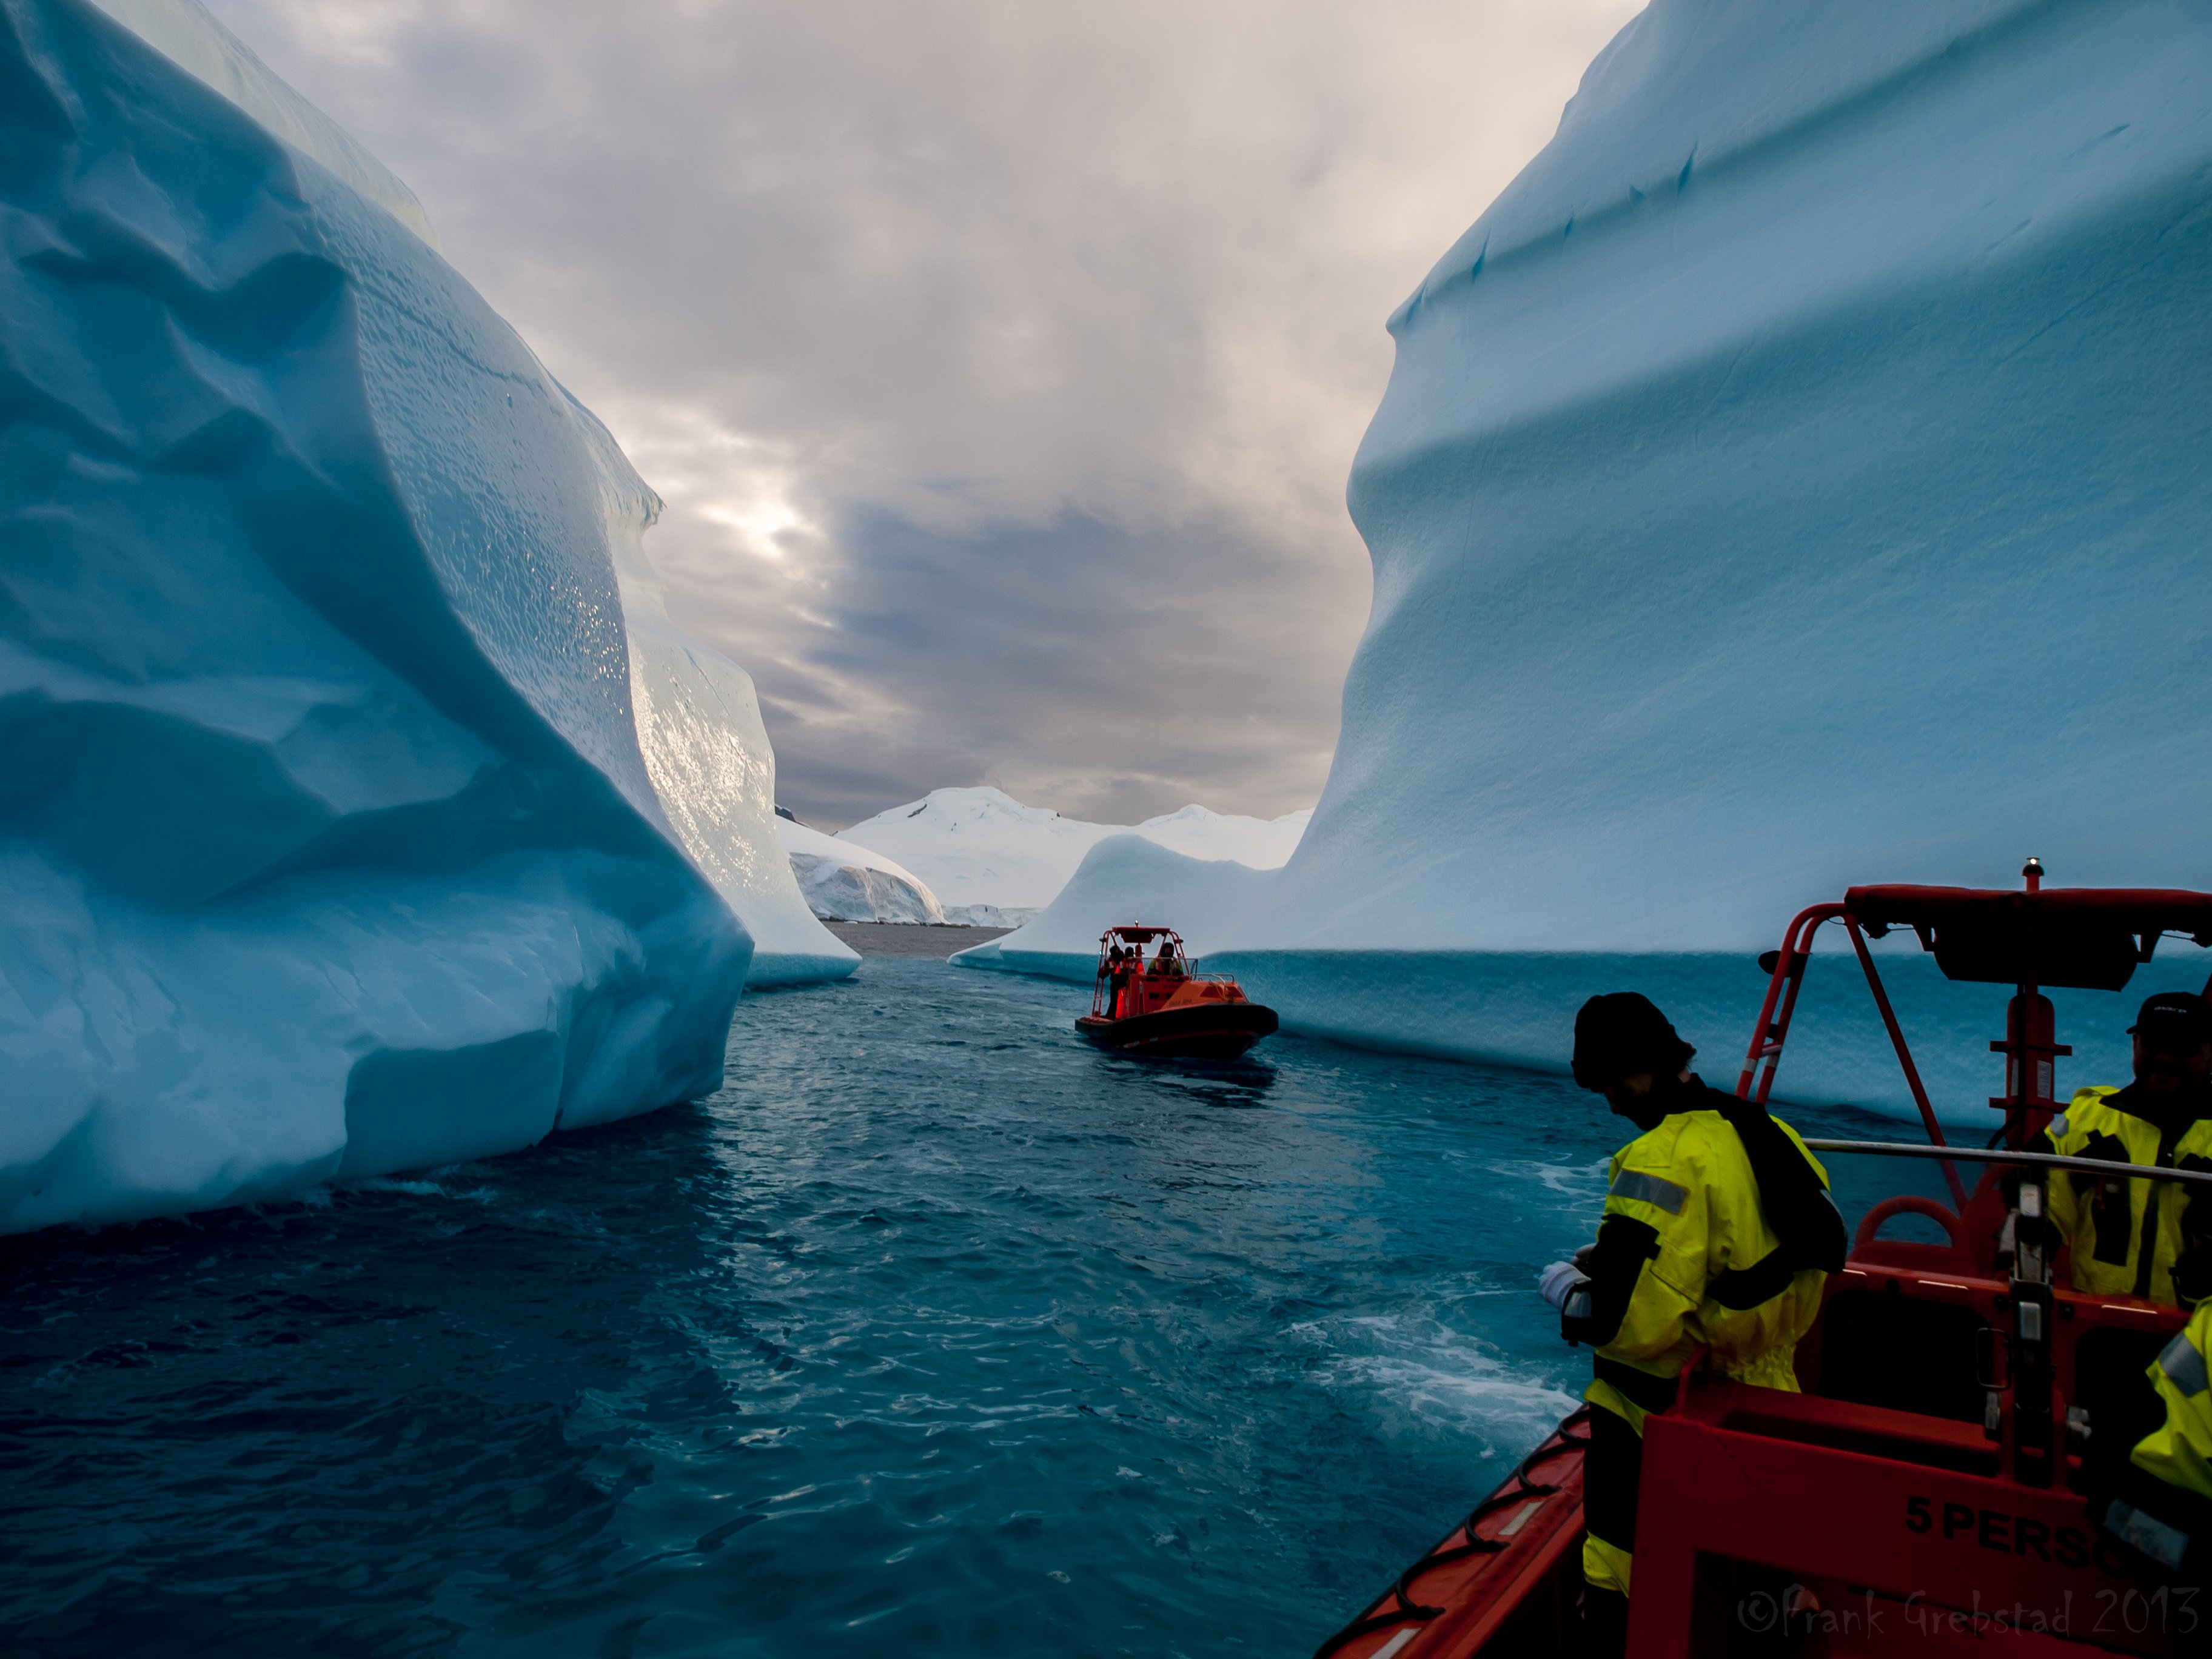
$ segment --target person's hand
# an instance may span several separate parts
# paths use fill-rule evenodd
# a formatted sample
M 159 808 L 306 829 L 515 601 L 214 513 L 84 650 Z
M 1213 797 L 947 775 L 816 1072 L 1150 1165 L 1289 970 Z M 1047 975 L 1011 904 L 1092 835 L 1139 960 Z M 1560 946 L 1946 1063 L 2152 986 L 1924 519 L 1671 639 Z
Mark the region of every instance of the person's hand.
M 1576 1251 L 1571 1259 L 1576 1268 L 1586 1276 L 1592 1275 L 1597 1246 L 1595 1242 L 1582 1247 Z
M 1544 1299 L 1556 1309 L 1564 1310 L 1573 1292 L 1588 1282 L 1585 1276 L 1576 1262 L 1560 1261 L 1548 1265 L 1539 1276 L 1538 1288 Z

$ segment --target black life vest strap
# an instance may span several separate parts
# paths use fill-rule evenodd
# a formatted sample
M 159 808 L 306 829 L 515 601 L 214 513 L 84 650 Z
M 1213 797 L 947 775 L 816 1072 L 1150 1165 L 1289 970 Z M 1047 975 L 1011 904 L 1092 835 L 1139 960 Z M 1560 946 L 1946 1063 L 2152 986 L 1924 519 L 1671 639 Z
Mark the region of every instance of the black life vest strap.
M 1776 1251 L 1745 1272 L 1747 1279 L 1763 1273 L 1779 1280 L 1773 1289 L 1749 1302 L 1723 1301 L 1723 1305 L 1749 1308 L 1780 1291 L 1796 1272 L 1809 1269 L 1834 1273 L 1844 1267 L 1850 1241 L 1840 1213 L 1809 1158 L 1761 1106 L 1705 1088 L 1743 1146 L 1754 1178 L 1764 1217 L 1780 1241 Z M 1765 1279 L 1731 1287 L 1731 1295 L 1746 1295 Z M 1716 1284 L 1738 1270 L 1731 1269 L 1717 1279 Z

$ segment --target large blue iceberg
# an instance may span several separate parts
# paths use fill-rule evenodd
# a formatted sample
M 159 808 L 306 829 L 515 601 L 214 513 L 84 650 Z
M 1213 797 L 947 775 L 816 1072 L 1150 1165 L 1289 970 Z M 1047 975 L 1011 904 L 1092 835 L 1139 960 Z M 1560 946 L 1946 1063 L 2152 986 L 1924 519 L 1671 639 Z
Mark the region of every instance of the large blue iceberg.
M 1350 506 L 1375 561 L 1374 611 L 1346 686 L 1341 744 L 1310 828 L 1281 874 L 1181 912 L 1183 927 L 1309 1030 L 1542 1064 L 1563 1060 L 1574 1001 L 1589 991 L 1641 982 L 1681 1012 L 1716 1075 L 1734 1076 L 1761 988 L 1749 960 L 1799 908 L 1866 880 L 2008 885 L 2031 853 L 2062 883 L 2212 886 L 2212 11 L 2177 0 L 2081 6 L 2030 0 L 1933 0 L 1907 7 L 1775 5 L 1762 0 L 1655 0 L 1591 64 L 1553 139 L 1390 318 L 1397 364 L 1351 475 Z M 975 959 L 1070 971 L 1103 922 L 1147 908 L 1101 845 L 1061 910 Z M 1784 1065 L 1800 1091 L 1898 1107 L 1905 1096 L 1875 1026 Z M 1924 961 L 1897 962 L 1910 1024 L 1979 1044 L 2002 1031 L 2001 997 L 1937 982 Z M 2074 1081 L 2123 1066 L 2118 1000 L 2081 999 Z M 1986 1117 L 1987 1054 L 1939 1076 L 1950 1115 Z M 2203 984 L 2205 965 L 2187 950 L 2130 988 Z
M 636 543 L 658 506 L 601 428 L 428 243 L 428 224 L 405 189 L 186 0 L 17 0 L 0 17 L 0 1231 L 174 1211 L 292 1193 L 317 1181 L 474 1157 L 698 1095 L 720 1080 L 728 1018 L 754 956 L 743 849 L 744 826 L 691 801 L 677 825 L 656 787 L 766 746 L 741 673 L 689 643 L 659 615 L 627 629 L 623 589 L 651 585 Z M 842 971 L 849 954 L 765 915 L 791 973 Z

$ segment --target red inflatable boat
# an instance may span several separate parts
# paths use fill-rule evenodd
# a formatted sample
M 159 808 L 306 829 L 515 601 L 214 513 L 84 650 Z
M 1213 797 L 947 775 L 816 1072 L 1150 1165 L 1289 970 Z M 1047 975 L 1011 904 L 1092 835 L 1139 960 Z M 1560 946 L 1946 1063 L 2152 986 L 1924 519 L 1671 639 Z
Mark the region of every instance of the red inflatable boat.
M 1846 1268 L 1829 1279 L 1821 1317 L 1796 1354 L 1802 1395 L 1753 1387 L 1687 1368 L 1672 1407 L 1646 1422 L 1628 1643 L 1630 1659 L 1691 1659 L 1751 1650 L 1807 1656 L 2212 1652 L 2212 1606 L 2194 1607 L 2191 1593 L 2139 1587 L 2093 1525 L 2079 1489 L 2097 1379 L 2136 1375 L 2184 1320 L 2179 1310 L 2145 1300 L 2075 1293 L 2065 1253 L 2010 1248 L 2019 1215 L 2037 1212 L 2052 1166 L 2166 1182 L 2212 1183 L 2212 1174 L 2021 1153 L 2055 1111 L 2052 1006 L 2038 987 L 2121 989 L 2168 933 L 2212 946 L 2212 895 L 2182 890 L 2045 889 L 2031 860 L 2025 891 L 1869 885 L 1801 913 L 1762 963 L 1770 980 L 1736 1094 L 1768 1099 L 1817 930 L 1832 921 L 1848 936 L 1927 1132 L 1927 1145 L 1808 1140 L 1822 1156 L 1875 1154 L 1936 1161 L 1952 1202 L 1908 1194 L 1880 1201 L 1861 1220 Z M 1397 1583 L 1318 1650 L 1316 1659 L 1437 1659 L 1570 1655 L 1579 1593 L 1583 1413 L 1577 1413 Z M 1950 979 L 2014 986 L 2005 1034 L 2002 1129 L 1989 1149 L 1947 1147 L 1866 940 L 1909 929 Z M 1782 1634 L 1773 1586 L 1792 1581 L 1810 1594 L 1787 1648 L 1758 1644 Z M 1942 1245 L 1881 1239 L 1883 1224 L 1904 1213 L 1933 1219 L 1948 1239 Z M 2009 1204 L 2000 1169 L 2021 1176 Z
M 1074 1022 L 1079 1031 L 1096 1043 L 1132 1054 L 1157 1058 L 1234 1059 L 1279 1028 L 1275 1012 L 1249 1000 L 1233 977 L 1191 973 L 1182 942 L 1174 929 L 1132 923 L 1109 928 L 1102 934 L 1091 1012 Z M 1157 947 L 1147 959 L 1146 948 Z

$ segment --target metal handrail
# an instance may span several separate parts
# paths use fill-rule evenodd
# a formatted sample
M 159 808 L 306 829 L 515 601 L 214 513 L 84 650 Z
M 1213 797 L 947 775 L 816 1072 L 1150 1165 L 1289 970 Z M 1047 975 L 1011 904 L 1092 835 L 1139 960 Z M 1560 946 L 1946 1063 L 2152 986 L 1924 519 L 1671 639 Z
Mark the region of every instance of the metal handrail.
M 1237 982 L 1234 975 L 1225 974 L 1184 972 L 1165 975 L 1160 975 L 1151 974 L 1149 963 L 1145 969 L 1137 970 L 1136 977 L 1170 977 L 1187 981 L 1231 983 Z M 1094 973 L 1094 980 L 1102 980 L 1108 976 L 1108 971 L 1102 969 Z
M 1906 1143 L 1805 1139 L 1802 1145 L 1817 1152 L 1889 1156 L 2063 1169 L 2096 1176 L 2105 1180 L 2142 1179 L 2212 1186 L 2212 1171 L 2176 1170 L 2096 1159 L 1996 1149 L 1987 1150 Z

